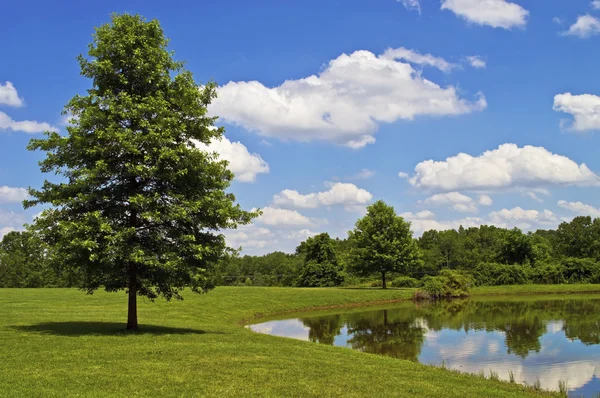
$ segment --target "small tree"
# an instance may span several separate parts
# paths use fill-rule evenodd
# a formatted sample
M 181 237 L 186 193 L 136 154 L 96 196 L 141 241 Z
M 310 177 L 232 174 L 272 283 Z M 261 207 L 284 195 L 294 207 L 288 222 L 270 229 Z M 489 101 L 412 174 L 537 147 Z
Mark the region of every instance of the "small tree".
M 349 238 L 352 244 L 351 253 L 351 271 L 361 276 L 368 276 L 377 273 L 381 275 L 382 287 L 386 288 L 386 275 L 390 273 L 398 273 L 405 272 L 412 267 L 419 267 L 422 263 L 420 252 L 417 242 L 413 238 L 409 223 L 395 213 L 394 208 L 381 201 L 378 201 L 367 208 L 367 214 L 357 221 L 355 229 L 349 232 Z
M 324 287 L 339 286 L 343 281 L 343 276 L 333 246 L 333 241 L 327 233 L 323 233 L 308 239 L 300 245 L 297 249 L 298 254 L 304 255 L 304 264 L 299 277 L 298 285 L 302 287 Z
M 90 294 L 102 286 L 108 291 L 128 290 L 129 299 L 127 329 L 138 329 L 136 296 L 180 298 L 179 290 L 189 286 L 193 292 L 205 292 L 212 287 L 211 267 L 227 251 L 224 237 L 219 230 L 250 222 L 255 213 L 246 212 L 236 205 L 234 195 L 225 192 L 233 177 L 225 162 L 195 146 L 197 142 L 207 144 L 223 135 L 223 129 L 213 127 L 215 118 L 207 116 L 207 107 L 216 94 L 214 82 L 199 88 L 191 74 L 183 69 L 183 63 L 174 61 L 158 20 L 147 22 L 138 15 L 114 15 L 111 23 L 97 28 L 89 49 L 89 59 L 79 55 L 82 76 L 92 79 L 92 86 L 85 96 L 74 96 L 63 112 L 72 115 L 67 136 L 48 131 L 47 138 L 31 140 L 28 149 L 46 151 L 47 157 L 40 163 L 42 172 L 53 172 L 64 177 L 59 183 L 45 181 L 41 190 L 30 189 L 33 200 L 25 202 L 26 208 L 47 202 L 54 206 L 39 218 L 38 225 L 43 237 L 52 247 L 55 259 L 66 269 L 77 269 L 83 280 L 80 287 Z

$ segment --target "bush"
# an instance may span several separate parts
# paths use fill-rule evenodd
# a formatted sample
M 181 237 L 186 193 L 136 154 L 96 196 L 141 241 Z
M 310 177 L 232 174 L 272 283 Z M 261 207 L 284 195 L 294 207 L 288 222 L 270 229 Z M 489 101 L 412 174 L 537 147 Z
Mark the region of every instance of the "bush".
M 253 284 L 252 280 L 248 277 L 247 279 L 246 277 L 244 284 L 247 286 L 252 286 Z
M 301 272 L 298 282 L 298 287 L 328 287 L 339 286 L 344 282 L 344 277 L 341 272 L 340 267 L 326 261 L 326 262 L 319 263 L 315 261 L 308 261 L 305 265 Z
M 564 266 L 560 264 L 541 264 L 537 263 L 535 267 L 530 270 L 529 279 L 531 283 L 536 284 L 562 284 L 567 282 L 564 276 Z
M 370 287 L 374 287 L 381 288 L 383 287 L 383 283 L 382 280 L 375 280 L 370 282 Z
M 529 283 L 529 278 L 530 268 L 528 265 L 488 263 L 479 263 L 474 270 L 474 277 L 476 285 L 488 285 L 492 286 L 501 285 L 517 285 Z
M 428 276 L 422 279 L 423 287 L 416 292 L 413 297 L 416 299 L 425 299 L 423 298 L 438 299 L 460 297 L 469 297 L 469 289 L 473 283 L 472 276 L 460 272 L 446 269 L 441 271 L 438 276 Z
M 391 287 L 404 288 L 414 288 L 422 286 L 421 281 L 420 281 L 414 278 L 406 276 L 400 276 L 392 281 L 391 285 L 393 286 Z

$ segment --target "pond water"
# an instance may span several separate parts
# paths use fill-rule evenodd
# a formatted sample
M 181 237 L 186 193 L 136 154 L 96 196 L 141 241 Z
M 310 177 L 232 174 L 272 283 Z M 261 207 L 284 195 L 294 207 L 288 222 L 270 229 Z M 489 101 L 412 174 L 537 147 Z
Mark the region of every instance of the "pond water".
M 421 304 L 406 303 L 382 309 L 365 309 L 317 316 L 309 315 L 291 319 L 270 321 L 249 326 L 253 331 L 332 345 L 346 347 L 366 352 L 435 365 L 477 374 L 483 371 L 489 377 L 490 368 L 502 379 L 509 380 L 509 372 L 513 372 L 515 381 L 532 385 L 538 381 L 544 389 L 557 390 L 559 381 L 567 381 L 571 397 L 597 397 L 600 392 L 600 296 L 563 296 L 538 298 L 475 299 L 446 302 Z

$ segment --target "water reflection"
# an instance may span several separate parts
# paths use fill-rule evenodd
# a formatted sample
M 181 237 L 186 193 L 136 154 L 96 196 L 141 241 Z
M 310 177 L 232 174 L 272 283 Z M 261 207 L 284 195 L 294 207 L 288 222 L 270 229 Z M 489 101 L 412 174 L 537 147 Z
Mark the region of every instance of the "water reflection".
M 590 297 L 493 301 L 485 300 L 469 300 L 420 305 L 408 303 L 392 308 L 268 322 L 250 326 L 254 331 L 308 340 L 324 344 L 349 347 L 360 351 L 437 365 L 444 362 L 445 366 L 467 372 L 478 373 L 482 370 L 487 373 L 491 369 L 507 381 L 509 372 L 513 373 L 517 381 L 532 384 L 539 380 L 543 388 L 556 389 L 560 380 L 566 380 L 573 396 L 596 396 L 600 390 L 600 298 Z

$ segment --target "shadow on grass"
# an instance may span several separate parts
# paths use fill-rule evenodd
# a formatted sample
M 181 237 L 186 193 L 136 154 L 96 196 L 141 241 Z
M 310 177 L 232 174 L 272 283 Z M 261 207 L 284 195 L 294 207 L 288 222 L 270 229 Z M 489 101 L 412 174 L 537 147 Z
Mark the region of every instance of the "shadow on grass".
M 167 335 L 172 334 L 176 335 L 191 334 L 203 334 L 208 333 L 202 330 L 151 325 L 139 325 L 139 329 L 135 331 L 129 331 L 125 329 L 125 323 L 109 322 L 49 322 L 32 325 L 13 326 L 14 329 L 21 331 L 63 336 L 86 336 L 90 335 L 111 336 L 117 336 L 140 335 L 148 334 L 155 335 Z

